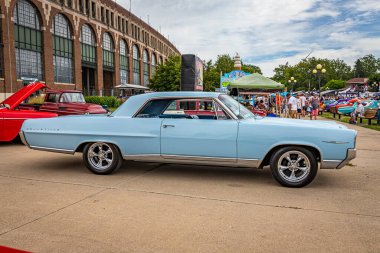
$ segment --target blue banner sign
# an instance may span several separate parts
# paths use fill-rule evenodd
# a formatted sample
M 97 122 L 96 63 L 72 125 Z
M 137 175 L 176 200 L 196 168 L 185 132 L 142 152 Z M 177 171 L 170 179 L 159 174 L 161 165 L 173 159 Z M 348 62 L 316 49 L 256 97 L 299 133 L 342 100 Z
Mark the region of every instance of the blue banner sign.
M 220 91 L 226 91 L 231 82 L 240 78 L 247 75 L 249 75 L 251 74 L 240 70 L 235 70 L 228 73 L 225 73 L 222 77 L 221 75 L 220 84 Z

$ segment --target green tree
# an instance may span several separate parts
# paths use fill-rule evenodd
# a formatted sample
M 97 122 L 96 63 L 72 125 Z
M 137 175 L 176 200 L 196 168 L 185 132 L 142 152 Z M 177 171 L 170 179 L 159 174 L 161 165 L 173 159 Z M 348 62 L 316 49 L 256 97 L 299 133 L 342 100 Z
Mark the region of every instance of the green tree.
M 215 91 L 215 88 L 219 88 L 220 86 L 220 72 L 218 72 L 215 66 L 210 59 L 205 65 L 204 68 L 203 82 L 204 84 L 204 91 Z
M 380 73 L 375 73 L 371 75 L 370 74 L 369 80 L 368 82 L 370 86 L 372 86 L 373 91 L 380 91 L 379 89 L 380 81 Z
M 375 55 L 370 54 L 358 59 L 355 63 L 354 69 L 355 75 L 355 77 L 368 77 L 377 72 L 380 68 L 379 63 L 379 59 L 377 59 L 373 56 Z
M 329 81 L 321 88 L 322 91 L 323 89 L 323 91 L 328 89 L 329 90 L 336 90 L 341 89 L 346 87 L 346 81 L 340 80 L 335 80 L 333 79 Z
M 181 56 L 172 55 L 168 58 L 166 62 L 158 66 L 156 70 L 155 74 L 150 81 L 149 88 L 155 91 L 180 91 L 181 71 Z
M 326 69 L 326 73 L 321 76 L 321 87 L 329 81 L 333 79 L 338 80 L 347 80 L 352 78 L 352 72 L 351 67 L 342 60 L 338 59 L 323 59 L 312 57 L 305 60 L 304 59 L 293 66 L 288 64 L 284 64 L 280 65 L 274 69 L 275 75 L 274 73 L 273 79 L 279 82 L 285 84 L 289 88 L 292 86 L 287 82 L 292 76 L 297 80 L 297 84 L 295 86 L 295 90 L 309 90 L 318 89 L 318 77 L 312 73 L 312 70 L 316 68 L 317 64 L 321 64 Z
M 262 74 L 262 73 L 261 69 L 257 66 L 249 64 L 242 64 L 242 71 L 249 73 L 257 73 Z
M 232 58 L 227 54 L 223 54 L 225 55 L 218 55 L 217 59 L 214 65 L 215 69 L 220 73 L 220 72 L 225 73 L 232 72 L 230 71 L 234 70 L 234 62 Z

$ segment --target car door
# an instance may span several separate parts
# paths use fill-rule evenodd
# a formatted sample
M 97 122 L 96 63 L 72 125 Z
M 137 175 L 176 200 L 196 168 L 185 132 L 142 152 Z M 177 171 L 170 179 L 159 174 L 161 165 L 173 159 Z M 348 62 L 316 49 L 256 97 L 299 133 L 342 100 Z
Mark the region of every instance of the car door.
M 238 130 L 238 120 L 224 118 L 217 120 L 218 116 L 214 119 L 199 118 L 195 116 L 194 118 L 165 118 L 162 123 L 161 128 L 161 154 L 163 158 L 170 159 L 189 159 L 221 161 L 228 163 L 236 163 L 236 159 L 237 151 L 236 142 Z
M 50 112 L 57 113 L 59 112 L 58 107 L 59 93 L 47 93 L 46 95 L 47 97 L 44 102 L 42 106 L 40 107 L 40 111 Z

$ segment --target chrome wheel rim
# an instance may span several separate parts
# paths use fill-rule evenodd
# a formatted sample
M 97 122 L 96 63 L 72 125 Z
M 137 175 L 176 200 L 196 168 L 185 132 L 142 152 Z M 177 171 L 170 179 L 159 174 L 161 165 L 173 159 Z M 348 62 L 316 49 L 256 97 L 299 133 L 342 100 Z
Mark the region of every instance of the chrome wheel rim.
M 278 161 L 278 171 L 280 176 L 285 180 L 292 183 L 296 183 L 301 181 L 305 179 L 309 175 L 310 171 L 310 167 L 311 167 L 309 158 L 303 153 L 299 151 L 288 151 L 282 155 Z
M 108 169 L 111 165 L 113 161 L 114 156 L 113 152 L 111 148 L 108 144 L 104 143 L 95 143 L 90 146 L 90 147 L 88 151 L 88 160 L 91 165 L 98 170 L 104 170 Z

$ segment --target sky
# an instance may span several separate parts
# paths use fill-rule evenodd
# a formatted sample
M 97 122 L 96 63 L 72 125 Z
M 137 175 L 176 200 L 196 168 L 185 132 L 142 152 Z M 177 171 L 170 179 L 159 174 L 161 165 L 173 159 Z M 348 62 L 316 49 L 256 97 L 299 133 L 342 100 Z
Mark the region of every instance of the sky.
M 380 0 L 243 0 L 116 0 L 128 10 L 131 1 L 131 9 L 134 14 L 147 22 L 154 28 L 159 31 L 173 43 L 182 54 L 197 54 L 201 59 L 215 61 L 218 55 L 227 54 L 233 56 L 238 52 L 245 64 L 254 64 L 261 68 L 265 76 L 272 77 L 274 68 L 287 62 L 292 65 L 304 58 L 311 52 L 311 57 L 335 59 L 340 58 L 352 66 L 355 60 L 370 53 L 380 58 Z

